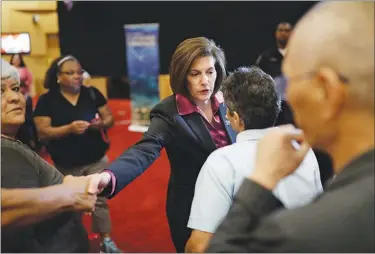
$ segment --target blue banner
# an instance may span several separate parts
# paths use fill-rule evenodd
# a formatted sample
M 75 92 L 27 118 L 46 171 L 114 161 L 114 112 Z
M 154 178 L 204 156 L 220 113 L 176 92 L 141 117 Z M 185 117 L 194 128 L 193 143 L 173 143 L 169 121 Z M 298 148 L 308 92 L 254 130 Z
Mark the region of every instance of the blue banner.
M 126 55 L 128 75 L 130 82 L 131 95 L 132 113 L 132 125 L 149 125 L 149 115 L 150 111 L 159 101 L 159 88 L 158 84 L 159 72 L 159 48 L 158 44 L 159 24 L 154 23 L 152 24 L 132 24 L 124 26 L 126 42 Z

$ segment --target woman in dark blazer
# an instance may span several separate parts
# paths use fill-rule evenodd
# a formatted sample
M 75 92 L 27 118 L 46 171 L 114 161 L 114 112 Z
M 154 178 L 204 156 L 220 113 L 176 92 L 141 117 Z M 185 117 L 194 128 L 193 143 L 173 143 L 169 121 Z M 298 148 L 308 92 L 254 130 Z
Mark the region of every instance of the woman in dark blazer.
M 221 84 L 226 76 L 224 52 L 212 41 L 203 37 L 188 39 L 179 44 L 172 58 L 170 69 L 171 86 L 174 94 L 166 98 L 153 108 L 150 114 L 151 124 L 141 140 L 125 152 L 112 163 L 102 176 L 102 184 L 108 185 L 104 192 L 110 197 L 114 196 L 141 174 L 159 157 L 162 148 L 166 148 L 171 167 L 171 172 L 168 189 L 167 200 L 167 215 L 173 242 L 177 252 L 184 252 L 184 246 L 190 235 L 191 231 L 187 227 L 194 190 L 196 180 L 202 166 L 211 152 L 218 148 L 228 145 L 235 142 L 235 134 L 225 116 L 226 109 L 219 91 Z

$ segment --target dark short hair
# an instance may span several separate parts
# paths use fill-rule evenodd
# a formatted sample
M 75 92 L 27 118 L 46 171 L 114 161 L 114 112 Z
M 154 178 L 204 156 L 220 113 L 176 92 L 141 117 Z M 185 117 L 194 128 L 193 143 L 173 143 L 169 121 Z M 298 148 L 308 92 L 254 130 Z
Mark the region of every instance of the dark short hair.
M 292 31 L 293 27 L 293 26 L 290 22 L 286 21 L 281 21 L 277 24 L 276 28 L 276 32 L 277 31 L 280 25 L 289 25 L 291 28 Z
M 71 60 L 79 62 L 78 61 L 74 56 L 67 55 L 69 56 L 61 56 L 57 58 L 52 62 L 50 66 L 47 70 L 45 75 L 44 84 L 43 83 L 44 87 L 45 88 L 50 90 L 59 89 L 60 85 L 57 82 L 57 77 L 60 71 L 61 67 L 65 61 L 63 59 L 65 58 L 67 59 L 66 62 L 67 61 Z M 64 61 L 63 62 L 59 64 L 59 63 L 62 59 Z
M 275 83 L 271 76 L 262 71 L 260 68 L 252 66 L 253 67 L 240 67 L 228 76 L 228 78 L 223 82 L 222 87 L 225 103 L 231 115 L 235 110 L 244 122 L 245 129 L 262 129 L 272 127 L 275 123 L 280 110 L 281 101 L 276 92 L 275 87 Z
M 17 54 L 13 54 L 11 55 L 10 64 L 13 65 L 13 60 L 16 55 L 18 55 L 20 60 L 20 67 L 26 67 L 26 65 L 23 59 L 23 58 L 22 54 L 16 53 Z
M 178 45 L 172 57 L 172 58 L 169 70 L 170 78 L 170 82 L 172 90 L 175 94 L 181 94 L 188 97 L 190 96 L 188 89 L 186 85 L 186 80 L 187 74 L 194 60 L 199 59 L 197 58 L 208 56 L 212 56 L 215 60 L 215 68 L 217 73 L 217 77 L 215 82 L 213 94 L 214 95 L 218 92 L 223 81 L 226 77 L 226 73 L 225 64 L 226 64 L 225 55 L 223 51 L 220 47 L 216 45 L 214 41 L 203 37 L 198 37 L 185 40 Z

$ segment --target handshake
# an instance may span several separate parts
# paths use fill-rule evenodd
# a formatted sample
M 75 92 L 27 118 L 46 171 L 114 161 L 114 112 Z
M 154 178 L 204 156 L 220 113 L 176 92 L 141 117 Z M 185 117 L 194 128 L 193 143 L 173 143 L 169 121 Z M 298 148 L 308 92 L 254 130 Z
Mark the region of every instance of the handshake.
M 85 176 L 81 176 L 77 177 L 70 175 L 65 176 L 63 182 L 60 186 L 69 211 L 84 212 L 91 213 L 95 208 L 95 204 L 97 199 L 97 195 L 101 193 L 105 187 L 107 187 L 111 180 L 111 176 L 108 172 L 104 172 Z

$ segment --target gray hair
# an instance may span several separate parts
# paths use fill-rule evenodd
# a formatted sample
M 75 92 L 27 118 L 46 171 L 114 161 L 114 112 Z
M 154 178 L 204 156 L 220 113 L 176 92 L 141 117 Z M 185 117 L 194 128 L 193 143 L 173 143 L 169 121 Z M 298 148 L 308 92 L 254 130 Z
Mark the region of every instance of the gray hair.
M 19 84 L 20 80 L 20 76 L 18 70 L 3 59 L 1 59 L 1 80 L 4 80 L 11 79 L 18 82 Z

